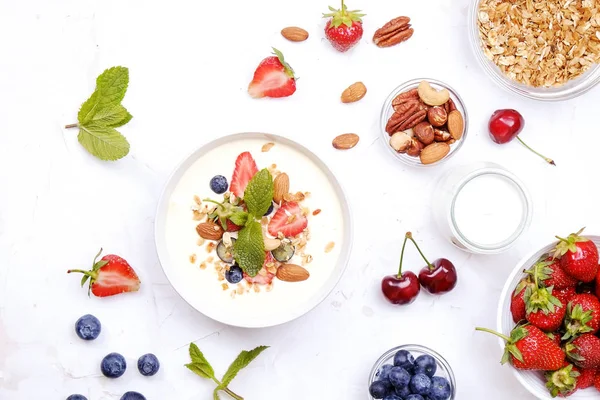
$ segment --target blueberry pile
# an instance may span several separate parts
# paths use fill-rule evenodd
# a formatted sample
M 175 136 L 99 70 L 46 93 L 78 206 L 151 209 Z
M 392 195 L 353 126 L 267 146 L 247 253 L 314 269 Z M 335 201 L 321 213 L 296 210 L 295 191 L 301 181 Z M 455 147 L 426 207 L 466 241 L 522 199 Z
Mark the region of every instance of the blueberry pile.
M 393 365 L 387 364 L 382 366 L 377 372 L 375 381 L 371 384 L 369 391 L 372 397 L 376 399 L 393 400 L 447 400 L 451 397 L 452 393 L 450 384 L 446 378 L 435 375 L 437 368 L 437 361 L 431 356 L 426 354 L 419 356 L 415 359 L 411 353 L 405 350 L 400 350 L 394 355 Z

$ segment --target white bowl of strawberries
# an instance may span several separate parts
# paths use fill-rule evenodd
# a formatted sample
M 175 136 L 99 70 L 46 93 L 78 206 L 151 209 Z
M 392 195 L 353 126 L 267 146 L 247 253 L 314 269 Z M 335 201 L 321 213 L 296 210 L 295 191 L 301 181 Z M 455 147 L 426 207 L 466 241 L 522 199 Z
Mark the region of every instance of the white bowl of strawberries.
M 600 399 L 600 339 L 597 335 L 600 325 L 600 273 L 598 251 L 600 236 L 585 236 L 580 232 L 561 238 L 524 258 L 516 267 L 507 281 L 500 298 L 497 327 L 502 336 L 501 345 L 505 352 L 505 360 L 513 366 L 516 377 L 525 388 L 539 399 L 551 399 L 558 396 L 576 399 Z

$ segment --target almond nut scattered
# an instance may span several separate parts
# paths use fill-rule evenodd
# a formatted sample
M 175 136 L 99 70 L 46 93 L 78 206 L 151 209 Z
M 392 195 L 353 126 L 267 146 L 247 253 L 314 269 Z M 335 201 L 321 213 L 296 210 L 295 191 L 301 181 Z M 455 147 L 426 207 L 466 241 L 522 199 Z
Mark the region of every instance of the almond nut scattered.
M 341 101 L 344 103 L 352 103 L 360 100 L 367 94 L 367 89 L 365 85 L 361 82 L 356 82 L 348 87 L 348 88 L 344 90 L 341 96 Z
M 454 140 L 459 140 L 462 138 L 464 129 L 464 120 L 462 115 L 460 111 L 454 110 L 449 113 L 448 118 L 448 130 Z
M 282 29 L 281 33 L 283 37 L 291 41 L 296 42 L 301 42 L 307 40 L 309 36 L 309 33 L 305 30 L 301 28 L 297 27 L 287 27 L 283 29 Z
M 264 144 L 261 149 L 262 152 L 268 152 L 275 144 L 271 142 Z
M 196 230 L 199 236 L 205 239 L 210 240 L 218 240 L 222 237 L 224 232 L 221 226 L 213 222 L 204 222 L 197 225 Z
M 297 282 L 304 281 L 308 279 L 310 275 L 308 271 L 304 268 L 298 265 L 292 264 L 282 264 L 278 269 L 276 274 L 277 278 L 282 281 L 289 282 Z
M 450 147 L 447 143 L 439 142 L 435 142 L 425 147 L 420 153 L 420 159 L 422 163 L 426 165 L 435 163 L 441 160 L 448 155 L 450 151 Z
M 394 19 L 385 24 L 385 25 L 376 31 L 373 37 L 374 43 L 379 47 L 391 47 L 407 40 L 413 35 L 414 31 L 410 24 L 410 17 L 402 16 Z
M 332 144 L 334 148 L 341 150 L 345 150 L 350 149 L 356 146 L 360 139 L 358 135 L 350 133 L 340 135 L 333 139 Z
M 335 243 L 334 242 L 330 242 L 326 245 L 325 249 L 325 253 L 328 253 L 332 251 L 335 245 Z
M 274 185 L 273 192 L 274 190 L 273 199 L 277 204 L 281 204 L 284 198 L 284 195 L 288 194 L 290 186 L 289 177 L 286 173 L 280 173 L 274 180 Z
M 321 213 L 322 210 L 321 209 L 317 209 L 313 211 L 312 215 L 315 216 Z

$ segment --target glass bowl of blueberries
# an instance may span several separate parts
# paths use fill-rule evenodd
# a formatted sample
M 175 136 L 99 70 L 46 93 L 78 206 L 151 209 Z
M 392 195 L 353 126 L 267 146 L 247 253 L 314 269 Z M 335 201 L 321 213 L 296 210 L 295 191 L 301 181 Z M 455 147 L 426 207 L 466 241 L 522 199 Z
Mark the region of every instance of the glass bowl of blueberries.
M 454 400 L 456 396 L 456 383 L 454 373 L 446 360 L 436 352 L 423 346 L 410 344 L 397 347 L 389 350 L 380 357 L 375 364 L 369 376 L 369 400 L 375 399 L 392 400 Z

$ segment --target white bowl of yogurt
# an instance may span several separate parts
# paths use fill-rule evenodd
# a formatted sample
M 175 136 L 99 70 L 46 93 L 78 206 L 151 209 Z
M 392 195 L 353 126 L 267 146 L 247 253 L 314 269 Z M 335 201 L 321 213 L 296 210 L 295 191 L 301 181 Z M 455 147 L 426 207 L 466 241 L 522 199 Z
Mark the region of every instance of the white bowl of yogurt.
M 241 133 L 220 138 L 201 147 L 181 162 L 168 180 L 158 206 L 155 227 L 155 239 L 159 260 L 168 279 L 176 291 L 194 308 L 206 316 L 228 325 L 252 328 L 278 325 L 302 316 L 318 305 L 333 289 L 343 274 L 348 261 L 352 244 L 352 226 L 350 208 L 343 189 L 330 169 L 314 154 L 302 145 L 277 135 L 257 133 Z M 244 280 L 234 285 L 223 279 L 223 264 L 214 251 L 209 251 L 214 244 L 210 244 L 199 237 L 196 228 L 199 222 L 194 216 L 198 200 L 217 196 L 211 189 L 209 182 L 213 176 L 220 175 L 230 178 L 237 158 L 243 152 L 251 152 L 259 170 L 263 168 L 285 172 L 289 176 L 291 192 L 301 191 L 307 194 L 301 204 L 307 218 L 310 236 L 301 253 L 287 262 L 301 265 L 310 273 L 310 277 L 302 282 L 291 282 L 275 280 L 267 286 L 252 285 Z

